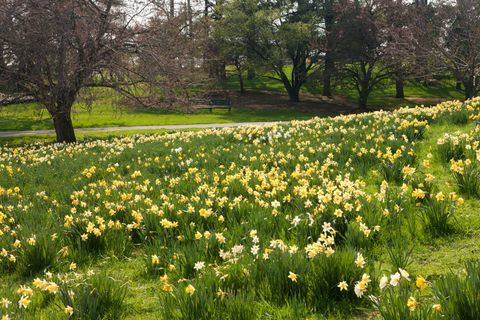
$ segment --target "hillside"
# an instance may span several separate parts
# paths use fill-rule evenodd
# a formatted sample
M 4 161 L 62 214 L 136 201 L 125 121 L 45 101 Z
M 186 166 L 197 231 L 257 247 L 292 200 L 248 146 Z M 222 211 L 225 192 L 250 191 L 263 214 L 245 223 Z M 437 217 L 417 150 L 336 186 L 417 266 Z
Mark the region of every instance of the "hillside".
M 480 262 L 470 260 L 480 255 L 480 162 L 480 131 L 475 125 L 480 113 L 480 98 L 464 102 L 445 102 L 430 108 L 411 108 L 293 122 L 263 127 L 234 128 L 154 135 L 139 135 L 69 144 L 31 144 L 18 147 L 0 147 L 0 315 L 16 319 L 120 319 L 377 319 L 437 319 L 442 315 L 447 319 L 479 319 L 478 286 Z

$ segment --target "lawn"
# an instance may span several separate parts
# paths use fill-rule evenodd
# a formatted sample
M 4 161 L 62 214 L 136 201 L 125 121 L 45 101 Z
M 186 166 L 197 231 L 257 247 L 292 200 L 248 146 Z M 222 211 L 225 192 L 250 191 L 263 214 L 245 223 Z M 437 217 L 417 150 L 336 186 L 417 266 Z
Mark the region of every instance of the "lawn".
M 386 81 L 377 86 L 370 95 L 368 103 L 371 108 L 380 108 L 406 106 L 414 106 L 421 103 L 417 103 L 415 98 L 427 98 L 426 105 L 432 100 L 464 99 L 464 92 L 456 90 L 454 81 L 450 80 L 442 80 L 427 87 L 423 82 L 411 81 L 406 81 L 404 89 L 406 99 L 399 99 L 395 98 L 395 83 L 392 81 Z M 252 79 L 245 79 L 245 86 L 247 90 L 260 90 L 276 92 L 285 92 L 285 88 L 281 82 L 260 75 Z M 349 101 L 353 103 L 357 103 L 358 95 L 353 86 L 339 83 L 334 86 L 333 91 L 334 95 L 339 95 L 344 97 Z M 301 93 L 308 94 L 321 95 L 322 85 L 318 80 L 314 82 L 305 84 L 301 89 Z M 239 82 L 238 78 L 234 73 L 230 72 L 226 82 L 221 85 L 230 90 L 239 90 Z M 290 69 L 286 66 L 287 76 Z
M 121 101 L 117 94 L 105 89 L 97 89 L 93 103 L 90 108 L 81 100 L 74 105 L 73 120 L 75 128 L 124 126 L 194 124 L 248 122 L 303 120 L 309 119 L 317 114 L 314 110 L 310 112 L 300 111 L 294 108 L 284 109 L 239 107 L 234 105 L 232 111 L 217 109 L 211 112 L 207 110 L 191 113 L 168 111 L 157 108 L 126 107 Z M 372 108 L 383 108 L 422 104 L 422 99 L 425 99 L 427 105 L 435 101 L 449 99 L 463 99 L 463 93 L 456 90 L 453 81 L 444 80 L 433 86 L 428 86 L 412 81 L 407 81 L 405 87 L 406 99 L 394 99 L 395 88 L 393 82 L 387 82 L 372 92 L 369 103 Z M 48 113 L 37 104 L 20 104 L 0 107 L 0 131 L 53 129 L 53 125 Z M 254 79 L 245 81 L 247 90 L 265 91 L 284 94 L 284 87 L 280 82 L 259 75 Z M 335 89 L 335 94 L 345 97 L 349 102 L 356 103 L 357 96 L 352 87 L 337 85 Z M 301 91 L 305 94 L 320 95 L 320 83 L 305 85 Z M 222 87 L 231 90 L 238 90 L 238 77 L 230 75 Z
M 480 118 L 480 98 L 465 103 L 447 102 L 431 108 L 413 108 L 276 124 L 267 127 L 233 128 L 92 139 L 72 145 L 50 144 L 31 144 L 0 148 L 0 316 L 8 315 L 15 319 L 169 319 L 447 319 L 460 320 L 479 319 L 480 236 L 480 132 L 474 121 Z
M 73 120 L 74 128 L 99 127 L 164 125 L 222 123 L 277 121 L 311 118 L 315 113 L 301 112 L 290 110 L 257 110 L 246 108 L 236 108 L 234 105 L 231 111 L 223 109 L 215 109 L 211 112 L 207 110 L 191 113 L 174 112 L 153 108 L 135 108 L 123 106 L 114 102 L 114 96 L 110 96 L 108 91 L 99 91 L 93 105 L 88 109 L 84 103 L 78 103 L 74 105 Z M 25 104 L 0 107 L 0 130 L 6 131 L 15 130 L 28 130 L 53 129 L 53 124 L 47 112 L 36 104 Z

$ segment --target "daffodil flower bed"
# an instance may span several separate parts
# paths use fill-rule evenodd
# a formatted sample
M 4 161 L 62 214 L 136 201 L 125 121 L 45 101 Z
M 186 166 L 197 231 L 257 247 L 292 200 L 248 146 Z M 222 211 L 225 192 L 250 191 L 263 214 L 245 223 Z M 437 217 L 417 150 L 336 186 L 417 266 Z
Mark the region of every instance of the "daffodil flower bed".
M 137 281 L 149 282 L 156 290 L 135 294 L 153 295 L 157 302 L 155 318 L 172 319 L 256 319 L 270 313 L 273 318 L 306 318 L 322 314 L 349 317 L 364 309 L 388 319 L 394 314 L 420 319 L 435 319 L 452 311 L 433 290 L 435 284 L 416 274 L 415 286 L 406 268 L 412 251 L 386 253 L 383 243 L 386 239 L 414 241 L 418 231 L 433 237 L 443 237 L 454 231 L 457 208 L 464 204 L 463 196 L 478 196 L 478 185 L 471 186 L 478 178 L 479 133 L 474 127 L 467 133 L 446 133 L 427 157 L 419 158 L 420 145 L 433 126 L 453 121 L 466 127 L 480 115 L 480 98 L 464 102 L 446 102 L 430 108 L 420 107 L 302 121 L 258 127 L 231 128 L 157 135 L 140 135 L 70 144 L 37 144 L 0 148 L 0 267 L 5 278 L 12 279 L 14 286 L 0 289 L 0 315 L 5 319 L 41 318 L 112 319 L 140 316 L 126 306 Z M 429 170 L 437 156 L 445 167 L 450 164 L 455 190 L 446 189 Z M 108 261 L 137 261 L 141 280 L 116 273 L 108 273 Z M 466 188 L 465 179 L 475 180 Z

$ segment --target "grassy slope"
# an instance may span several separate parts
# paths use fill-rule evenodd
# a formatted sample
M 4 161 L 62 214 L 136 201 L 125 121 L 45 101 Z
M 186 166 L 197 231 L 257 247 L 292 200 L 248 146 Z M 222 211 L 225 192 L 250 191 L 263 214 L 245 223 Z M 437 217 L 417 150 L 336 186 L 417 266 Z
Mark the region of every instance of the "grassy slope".
M 480 199 L 468 199 L 465 206 L 458 211 L 458 232 L 445 238 L 432 239 L 420 233 L 415 244 L 414 261 L 410 270 L 418 274 L 433 276 L 444 273 L 451 269 L 458 269 L 464 259 L 480 255 L 480 247 L 478 240 L 480 233 L 480 216 L 473 210 L 480 207 Z M 157 278 L 146 277 L 144 273 L 144 264 L 142 258 L 142 251 L 136 250 L 131 258 L 119 260 L 114 257 L 104 257 L 83 269 L 92 268 L 96 270 L 108 270 L 117 274 L 121 274 L 123 278 L 128 279 L 129 293 L 127 300 L 127 319 L 150 319 L 158 317 L 159 304 L 157 299 L 159 282 Z M 435 125 L 428 129 L 426 137 L 421 143 L 418 150 L 419 159 L 425 159 L 428 153 L 435 154 L 436 139 L 446 132 L 452 132 L 458 130 L 466 131 L 471 129 L 471 125 L 467 126 Z M 448 168 L 443 167 L 435 156 L 432 158 L 430 172 L 434 174 L 441 183 L 447 187 L 445 191 L 454 189 Z M 2 275 L 0 279 L 4 290 L 14 284 L 17 285 L 20 280 L 17 276 Z M 81 163 L 84 159 L 78 159 L 69 170 L 76 172 L 85 166 Z M 44 319 L 52 319 L 48 312 L 54 307 L 50 307 L 42 311 Z M 56 188 L 52 184 L 50 188 Z M 39 188 L 46 186 L 35 186 Z
M 467 199 L 465 205 L 457 210 L 457 219 L 456 232 L 449 236 L 441 238 L 432 238 L 424 234 L 418 234 L 418 238 L 414 245 L 413 261 L 409 268 L 412 273 L 427 276 L 431 279 L 453 270 L 459 270 L 465 260 L 480 256 L 480 217 L 475 210 L 480 207 L 480 199 Z M 111 264 L 109 268 L 110 272 L 121 272 L 135 284 L 128 299 L 128 304 L 133 308 L 126 319 L 150 319 L 157 316 L 158 302 L 154 294 L 157 287 L 157 280 L 146 280 L 142 268 L 144 267 L 140 258 L 127 261 L 117 261 Z M 442 165 L 436 155 L 436 140 L 446 132 L 451 133 L 455 131 L 468 132 L 473 126 L 433 125 L 429 130 L 425 138 L 421 143 L 418 152 L 418 159 L 426 159 L 429 152 L 434 155 L 431 164 L 430 173 L 434 174 L 439 185 L 447 185 L 446 189 L 442 187 L 443 191 L 455 191 L 452 177 L 448 168 Z M 362 313 L 356 316 L 352 316 L 352 319 L 365 319 L 366 315 Z M 345 314 L 337 317 L 332 315 L 327 319 L 345 319 Z M 368 317 L 376 317 L 371 313 Z
M 458 269 L 462 262 L 470 258 L 480 257 L 480 216 L 476 210 L 480 207 L 480 200 L 472 198 L 467 198 L 464 205 L 457 209 L 456 220 L 456 232 L 447 237 L 434 239 L 419 234 L 418 241 L 414 250 L 414 255 L 415 259 L 411 270 L 417 271 L 421 274 L 432 275 L 444 274 L 453 269 Z M 452 133 L 456 131 L 467 132 L 472 129 L 472 125 L 464 126 L 442 125 L 444 126 L 436 126 L 430 130 L 425 139 L 421 144 L 418 155 L 419 159 L 426 159 L 428 152 L 432 154 L 430 173 L 436 177 L 437 184 L 442 186 L 443 193 L 457 191 L 448 165 L 443 165 L 438 158 L 436 151 L 436 141 L 445 133 Z

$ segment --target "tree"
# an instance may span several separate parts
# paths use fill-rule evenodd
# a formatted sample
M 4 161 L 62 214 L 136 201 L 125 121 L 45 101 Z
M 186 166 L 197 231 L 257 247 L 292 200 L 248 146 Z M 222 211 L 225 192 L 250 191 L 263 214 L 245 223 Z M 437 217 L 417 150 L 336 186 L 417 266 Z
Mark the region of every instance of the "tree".
M 81 89 L 91 85 L 99 85 L 99 80 L 109 80 L 109 85 L 114 87 L 121 78 L 116 76 L 115 71 L 124 71 L 123 63 L 126 59 L 124 53 L 134 47 L 135 36 L 134 17 L 146 7 L 142 5 L 138 12 L 128 15 L 119 0 L 52 0 L 0 0 L 0 43 L 3 43 L 3 54 L 6 64 L 0 65 L 1 83 L 14 84 L 25 94 L 32 96 L 46 108 L 52 117 L 58 142 L 72 142 L 76 140 L 71 118 L 72 107 Z
M 241 21 L 236 21 L 233 23 L 232 18 L 228 19 L 220 19 L 214 24 L 213 39 L 214 42 L 218 48 L 219 59 L 226 62 L 226 63 L 235 67 L 237 77 L 238 75 L 240 92 L 245 93 L 244 79 L 243 75 L 244 71 L 250 72 L 255 66 L 255 54 L 252 55 L 249 48 L 245 43 L 250 43 L 255 40 L 252 38 L 247 38 L 253 33 L 245 32 L 242 38 L 238 38 L 238 32 L 237 28 Z M 220 10 L 219 14 L 223 14 L 223 10 Z
M 329 97 L 332 96 L 332 87 L 331 83 L 333 74 L 335 69 L 335 34 L 336 36 L 335 27 L 335 15 L 336 11 L 335 8 L 336 0 L 323 0 L 322 5 L 323 3 L 322 12 L 323 10 L 324 32 L 324 58 L 323 81 L 323 89 L 322 94 Z
M 174 17 L 170 16 L 165 8 L 160 5 L 154 12 L 145 26 L 147 30 L 136 37 L 135 64 L 135 75 L 129 76 L 142 79 L 139 91 L 144 93 L 143 97 L 139 97 L 141 104 L 156 107 L 175 109 L 189 106 L 191 102 L 192 87 L 198 87 L 206 83 L 207 76 L 202 65 L 206 48 L 210 42 L 209 37 L 210 22 L 202 17 L 194 16 L 188 6 L 179 9 Z
M 240 93 L 245 93 L 244 79 L 243 74 L 247 67 L 248 63 L 247 55 L 247 51 L 245 46 L 236 42 L 234 39 L 230 39 L 222 34 L 225 30 L 220 28 L 216 28 L 214 36 L 215 42 L 219 48 L 219 53 L 220 59 L 224 61 L 228 64 L 233 65 L 239 80 L 239 85 Z
M 282 82 L 292 102 L 298 102 L 300 90 L 314 70 L 319 67 L 317 61 L 320 54 L 320 47 L 318 43 L 319 35 L 319 18 L 315 4 L 307 0 L 297 1 L 288 0 L 279 2 L 244 0 L 234 0 L 220 7 L 222 18 L 216 28 L 228 29 L 228 33 L 224 34 L 226 38 L 231 39 L 244 46 L 251 52 L 264 68 L 270 72 L 269 78 Z
M 351 82 L 357 91 L 359 108 L 363 110 L 367 109 L 368 98 L 373 89 L 380 83 L 392 77 L 401 65 L 402 61 L 397 55 L 403 44 L 403 37 L 408 36 L 408 32 L 403 36 L 396 31 L 395 24 L 393 20 L 398 13 L 399 7 L 403 5 L 401 1 L 389 0 L 354 0 L 345 2 L 338 12 L 339 21 L 338 43 L 338 54 L 343 64 L 343 71 L 347 80 Z M 410 40 L 405 40 L 406 45 Z
M 452 73 L 454 77 L 463 83 L 465 92 L 465 96 L 467 99 L 476 95 L 480 89 L 480 82 L 478 79 L 480 76 L 480 2 L 477 0 L 458 0 L 454 3 L 446 2 L 438 4 L 436 8 L 436 14 L 427 27 L 419 28 L 424 30 L 424 37 L 430 37 L 430 46 L 426 48 L 436 57 L 440 58 L 443 66 Z
M 418 16 L 411 10 L 417 10 L 418 6 L 414 6 L 406 4 L 400 1 L 387 3 L 388 9 L 385 10 L 386 20 L 390 22 L 386 27 L 388 36 L 388 46 L 385 51 L 385 56 L 386 64 L 392 66 L 392 77 L 395 83 L 395 97 L 401 99 L 405 98 L 404 85 L 404 81 L 414 74 L 421 75 L 425 74 L 428 59 L 422 55 L 421 50 L 416 50 L 417 44 L 415 40 L 413 24 L 415 23 L 414 17 Z M 422 66 L 417 65 L 422 61 Z M 423 4 L 427 0 L 421 0 Z

